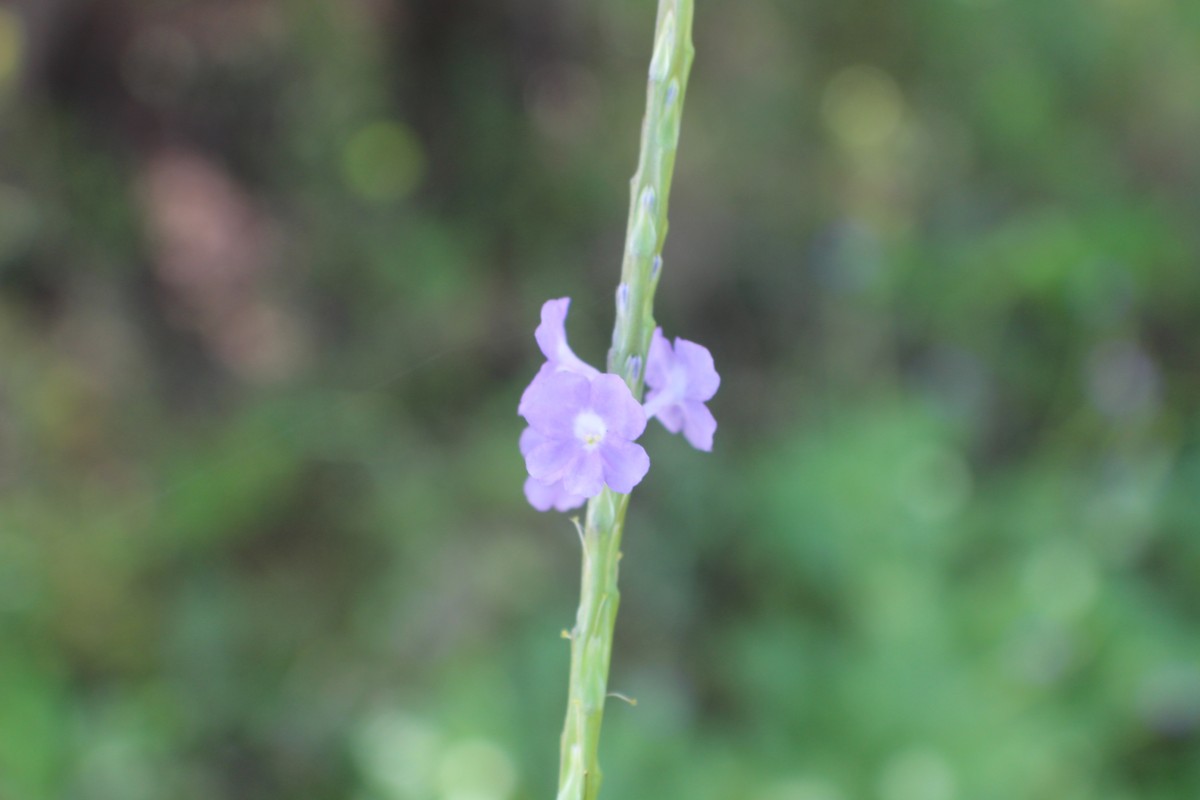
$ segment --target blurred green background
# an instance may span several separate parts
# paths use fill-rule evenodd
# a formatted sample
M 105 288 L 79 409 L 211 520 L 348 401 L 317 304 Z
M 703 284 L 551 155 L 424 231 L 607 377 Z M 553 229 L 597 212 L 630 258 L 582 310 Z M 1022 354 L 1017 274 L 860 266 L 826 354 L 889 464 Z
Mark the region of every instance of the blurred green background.
M 27 0 L 0 6 L 0 800 L 267 800 L 519 800 L 553 796 L 568 652 L 558 633 L 571 625 L 578 588 L 579 544 L 567 518 L 525 505 L 515 402 L 540 361 L 531 335 L 544 299 L 570 295 L 575 350 L 599 364 L 608 338 L 654 18 L 652 0 Z M 1200 797 L 1200 9 L 1192 0 L 873 0 L 698 2 L 696 49 L 657 316 L 668 332 L 708 344 L 722 373 L 716 451 L 702 455 L 654 425 L 644 439 L 655 465 L 631 507 L 612 688 L 640 701 L 609 706 L 603 748 L 607 797 L 778 800 L 1179 800 Z

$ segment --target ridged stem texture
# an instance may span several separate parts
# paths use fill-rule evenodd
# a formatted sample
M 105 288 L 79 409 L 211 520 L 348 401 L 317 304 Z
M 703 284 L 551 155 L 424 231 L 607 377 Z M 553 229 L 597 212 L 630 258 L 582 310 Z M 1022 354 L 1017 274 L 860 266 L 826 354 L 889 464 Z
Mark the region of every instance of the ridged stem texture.
M 668 204 L 687 83 L 694 54 L 692 39 L 693 0 L 659 0 L 637 171 L 631 181 L 631 199 L 612 345 L 608 355 L 608 372 L 623 376 L 636 398 L 642 398 L 646 358 L 655 326 L 652 301 L 662 270 L 662 251 L 668 227 Z M 613 633 L 620 597 L 618 587 L 620 548 L 629 497 L 606 489 L 588 503 L 583 534 L 583 556 L 580 603 L 574 628 L 570 631 L 571 657 L 568 705 L 562 740 L 558 800 L 597 800 L 601 782 L 598 753 L 603 714 L 607 697 Z

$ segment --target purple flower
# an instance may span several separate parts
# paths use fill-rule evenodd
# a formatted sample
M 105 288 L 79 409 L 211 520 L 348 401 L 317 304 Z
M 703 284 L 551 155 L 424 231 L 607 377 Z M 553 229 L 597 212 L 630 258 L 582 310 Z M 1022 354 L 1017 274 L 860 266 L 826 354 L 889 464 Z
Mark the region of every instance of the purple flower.
M 525 392 L 519 411 L 534 433 L 525 435 L 522 443 L 529 476 L 539 484 L 530 500 L 537 508 L 539 504 L 555 505 L 598 495 L 605 485 L 618 493 L 629 493 L 649 470 L 649 459 L 643 448 L 633 442 L 645 431 L 646 415 L 622 379 L 609 373 L 590 377 L 567 370 L 542 370 Z
M 561 480 L 550 483 L 544 483 L 528 476 L 524 486 L 525 495 L 532 506 L 539 511 L 547 511 L 552 508 L 565 512 L 576 508 L 583 504 L 587 498 L 580 495 L 574 495 L 566 491 Z M 525 429 L 520 438 L 520 453 L 525 457 L 530 451 L 546 442 L 547 438 L 531 427 Z
M 698 450 L 711 451 L 717 423 L 705 403 L 715 395 L 720 383 L 711 354 L 706 347 L 677 337 L 673 347 L 658 328 L 654 334 L 647 359 L 645 383 L 649 388 L 644 409 L 648 418 L 657 417 L 669 432 L 678 433 L 682 430 L 686 439 Z

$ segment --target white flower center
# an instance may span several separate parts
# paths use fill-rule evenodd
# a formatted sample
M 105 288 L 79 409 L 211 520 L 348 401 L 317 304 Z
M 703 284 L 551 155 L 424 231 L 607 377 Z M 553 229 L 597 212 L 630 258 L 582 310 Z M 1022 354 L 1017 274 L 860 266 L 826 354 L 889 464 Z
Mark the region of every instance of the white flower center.
M 603 419 L 592 410 L 585 410 L 577 415 L 574 422 L 574 434 L 583 444 L 586 450 L 594 450 L 605 438 L 607 431 L 607 427 Z

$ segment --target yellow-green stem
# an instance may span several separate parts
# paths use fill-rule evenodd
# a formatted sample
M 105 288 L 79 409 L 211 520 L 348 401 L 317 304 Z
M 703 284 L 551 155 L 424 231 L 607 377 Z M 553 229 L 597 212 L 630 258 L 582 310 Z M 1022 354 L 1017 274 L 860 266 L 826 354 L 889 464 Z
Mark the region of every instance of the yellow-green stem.
M 631 182 L 631 201 L 612 345 L 608 357 L 608 371 L 624 378 L 637 398 L 642 395 L 646 358 L 654 328 L 653 299 L 662 268 L 662 250 L 667 231 L 667 211 L 687 82 L 693 58 L 692 32 L 693 0 L 660 0 L 647 87 L 647 98 L 637 170 Z M 561 743 L 561 760 L 557 800 L 597 800 L 601 779 L 598 756 L 600 734 L 608 686 L 613 634 L 620 597 L 618 586 L 620 548 L 629 496 L 606 490 L 589 502 L 583 529 L 583 556 L 580 605 L 571 637 L 571 660 L 568 705 Z

